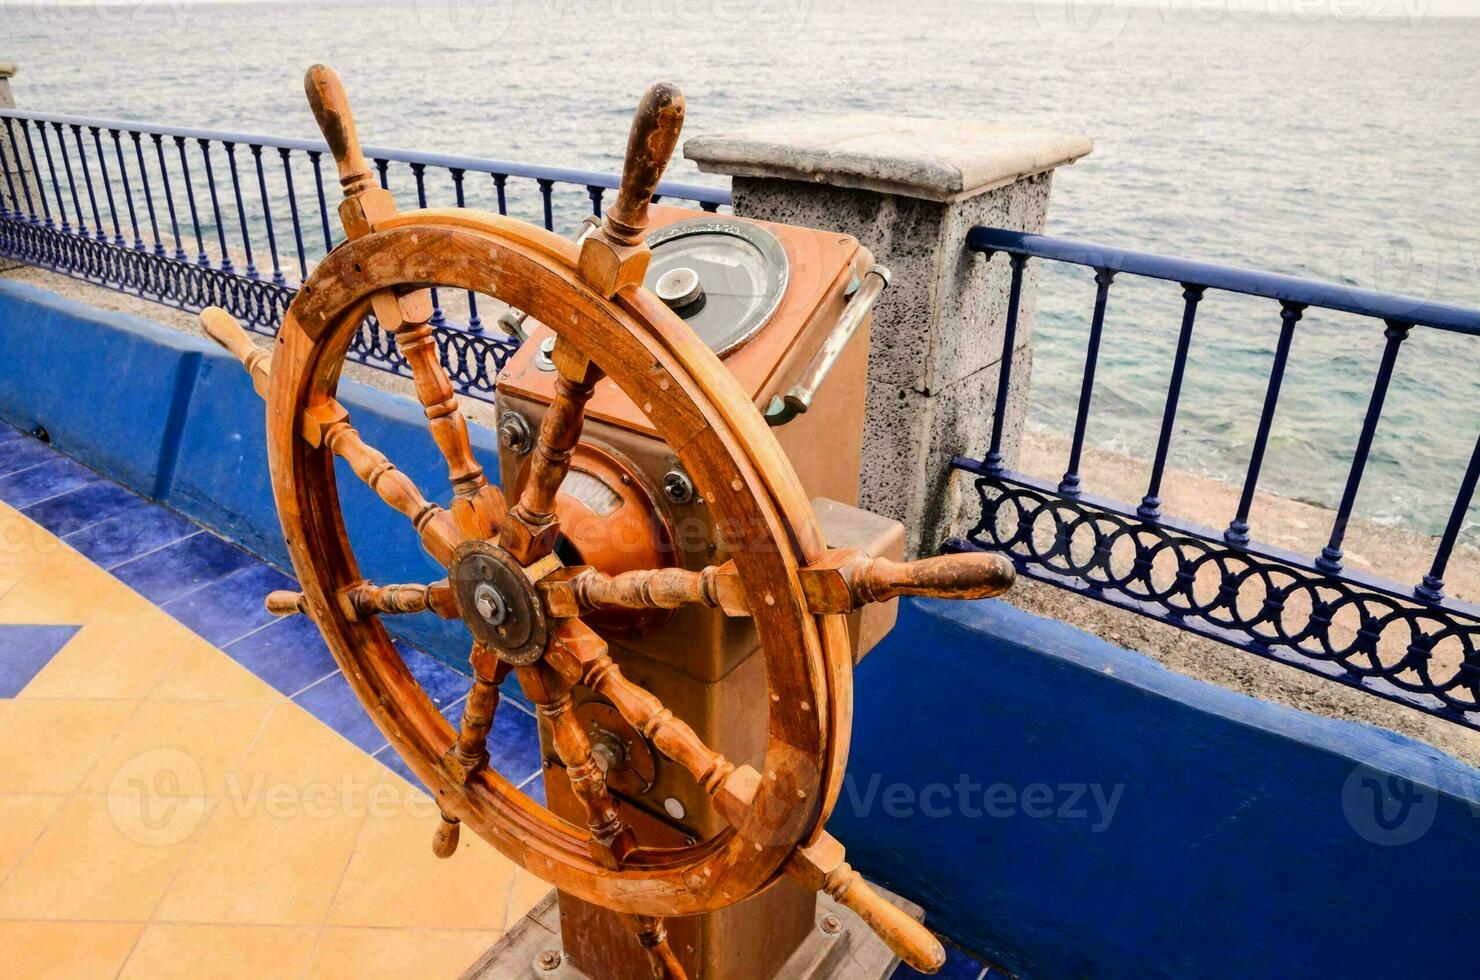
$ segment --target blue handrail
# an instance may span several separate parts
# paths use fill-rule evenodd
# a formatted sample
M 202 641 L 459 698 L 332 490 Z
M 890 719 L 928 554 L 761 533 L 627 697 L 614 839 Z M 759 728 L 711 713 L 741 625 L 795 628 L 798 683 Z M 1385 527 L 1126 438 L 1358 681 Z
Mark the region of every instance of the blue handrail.
M 1010 283 L 990 441 L 981 459 L 956 457 L 954 467 L 975 475 L 983 516 L 958 547 L 1002 550 L 1027 575 L 1364 689 L 1480 730 L 1480 607 L 1445 595 L 1445 576 L 1480 482 L 1480 438 L 1467 460 L 1447 522 L 1423 580 L 1410 586 L 1346 567 L 1344 545 L 1404 341 L 1417 326 L 1480 337 L 1480 310 L 1323 282 L 996 228 L 976 227 L 967 234 L 967 249 L 1008 260 Z M 1300 555 L 1255 540 L 1249 521 L 1297 332 L 1308 309 L 1332 310 L 1361 316 L 1370 331 L 1380 327 L 1382 353 L 1327 542 L 1315 556 Z M 1236 509 L 1222 532 L 1165 514 L 1161 493 L 1200 304 L 1214 290 L 1273 300 L 1280 327 Z M 1179 284 L 1184 305 L 1147 489 L 1137 505 L 1098 497 L 1083 488 L 1080 469 L 1111 287 L 1124 275 Z M 1057 482 L 1012 470 L 1003 439 L 1027 265 L 1034 259 L 1078 265 L 1094 271 L 1095 295 L 1066 470 Z M 1344 618 L 1357 624 L 1351 638 L 1338 625 Z M 1450 643 L 1456 654 L 1436 654 Z
M 476 156 L 422 152 L 405 149 L 366 145 L 361 148 L 368 159 L 421 165 L 435 168 L 478 172 L 612 189 L 620 187 L 620 175 L 574 168 L 520 163 Z M 4 109 L 3 115 L 17 119 L 106 130 L 138 131 L 170 137 L 307 152 L 327 153 L 328 145 L 321 141 L 217 130 L 170 126 L 143 121 L 115 120 L 11 109 Z M 719 206 L 731 204 L 729 189 L 664 180 L 657 187 L 657 196 Z
M 978 252 L 1028 256 L 1145 277 L 1266 298 L 1293 305 L 1318 307 L 1412 325 L 1436 328 L 1480 336 L 1480 310 L 1280 274 L 1252 270 L 996 228 L 976 227 L 967 234 L 968 247 Z

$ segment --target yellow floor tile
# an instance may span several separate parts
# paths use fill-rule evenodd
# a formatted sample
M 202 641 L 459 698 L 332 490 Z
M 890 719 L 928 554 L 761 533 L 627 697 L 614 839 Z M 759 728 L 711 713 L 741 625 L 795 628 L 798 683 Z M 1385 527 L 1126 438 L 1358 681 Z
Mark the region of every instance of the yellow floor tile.
M 483 931 L 325 928 L 308 975 L 313 980 L 372 980 L 378 978 L 397 980 L 407 977 L 452 979 L 458 977 L 497 940 L 499 934 Z
M 186 700 L 255 700 L 284 701 L 284 696 L 225 654 L 196 637 L 195 642 L 184 647 L 183 651 L 148 695 L 153 699 Z
M 464 834 L 457 854 L 450 860 L 437 859 L 429 845 L 441 819 L 434 805 L 427 803 L 413 810 L 398 806 L 369 815 L 326 923 L 343 926 L 412 926 L 502 930 L 506 923 L 506 901 L 514 880 L 515 866 L 474 834 Z
M 290 786 L 284 795 L 269 794 L 252 800 L 222 799 L 201 835 L 201 839 L 162 901 L 155 918 L 170 921 L 255 924 L 316 925 L 322 922 L 338 887 L 363 822 L 363 803 L 329 804 L 297 798 Z
M 77 553 L 62 541 L 33 521 L 6 505 L 4 510 L 0 510 L 0 561 L 9 562 L 46 563 L 71 560 Z
M 121 980 L 196 980 L 200 978 L 258 980 L 303 977 L 318 939 L 319 929 L 311 927 L 236 926 L 154 923 L 147 927 L 120 975 Z
M 0 881 L 10 872 L 34 843 L 66 799 L 61 796 L 39 796 L 17 795 L 13 796 L 0 796 Z
M 36 567 L 0 597 L 0 622 L 16 624 L 52 624 L 129 623 L 156 615 L 157 611 L 148 601 L 84 559 L 75 556 Z
M 0 793 L 65 793 L 73 790 L 95 763 L 114 736 L 123 728 L 140 703 L 133 701 L 84 699 L 72 700 L 15 699 L 0 716 Z
M 3 952 L 6 971 L 15 971 L 9 975 L 30 980 L 76 980 L 83 978 L 114 976 L 129 955 L 143 928 L 139 923 L 55 922 L 0 922 L 0 948 Z
M 140 621 L 137 629 L 119 629 L 116 624 L 96 624 L 83 627 L 24 688 L 20 697 L 142 699 L 159 683 L 171 666 L 187 649 L 205 643 L 186 630 L 160 628 L 169 621 L 161 614 L 156 621 Z
M 297 705 L 286 701 L 275 707 L 262 733 L 239 768 L 242 784 L 253 797 L 272 790 L 281 793 L 292 793 L 304 798 L 322 797 L 326 794 L 337 800 L 363 800 L 385 775 L 386 770 L 381 764 Z
M 145 796 L 127 797 L 69 797 L 36 843 L 0 887 L 0 919 L 47 919 L 146 920 L 186 856 L 202 815 L 198 801 L 170 800 L 163 806 Z
M 34 573 L 40 566 L 29 562 L 20 562 L 8 560 L 7 556 L 0 554 L 0 599 L 4 598 L 13 588 L 30 575 Z
M 103 794 L 127 792 L 130 785 L 140 781 L 162 795 L 219 796 L 238 786 L 237 767 L 261 732 L 274 704 L 264 701 L 172 701 L 146 700 L 99 757 L 99 761 L 82 781 L 79 792 Z

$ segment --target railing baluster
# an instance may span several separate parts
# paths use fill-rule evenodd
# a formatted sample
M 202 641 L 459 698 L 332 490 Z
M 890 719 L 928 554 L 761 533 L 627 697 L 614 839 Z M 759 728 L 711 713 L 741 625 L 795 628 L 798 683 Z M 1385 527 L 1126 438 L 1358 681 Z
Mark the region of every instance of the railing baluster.
M 1430 571 L 1415 590 L 1415 595 L 1422 600 L 1437 603 L 1444 599 L 1444 579 L 1447 572 L 1447 566 L 1473 501 L 1480 478 L 1480 440 L 1478 438 L 1462 481 L 1454 505 L 1437 549 Z
M 474 332 L 483 332 L 483 325 L 477 307 L 476 293 L 469 289 L 467 296 L 469 315 L 468 328 Z M 464 186 L 465 171 L 461 168 L 449 168 L 454 185 L 456 206 L 460 208 L 465 207 Z
M 285 147 L 278 150 L 281 158 L 288 197 L 289 207 L 295 242 L 296 251 L 300 272 L 300 282 L 308 277 L 304 241 L 298 209 L 290 159 L 290 150 Z
M 178 261 L 188 261 L 182 242 L 170 179 L 168 173 L 163 145 L 163 138 L 161 134 L 150 134 L 155 146 L 161 181 L 164 190 L 172 236 L 175 244 L 174 258 Z
M 427 208 L 427 199 L 425 187 L 425 165 L 421 163 L 410 163 L 415 182 L 417 199 L 419 208 L 423 209 Z M 433 312 L 430 323 L 435 326 L 442 326 L 445 322 L 445 316 L 440 304 L 438 290 L 434 287 L 430 290 Z
M 20 146 L 14 135 L 13 120 L 9 117 L 4 117 L 8 145 L 12 148 L 12 154 L 15 159 L 17 176 L 25 202 L 28 219 L 33 225 L 40 223 L 32 193 L 26 174 L 26 169 Z M 34 161 L 32 173 L 36 178 L 39 186 L 39 171 L 34 170 Z M 22 131 L 26 130 L 22 120 Z
M 57 207 L 57 213 L 61 222 L 61 230 L 65 233 L 70 233 L 72 229 L 65 208 L 44 122 L 37 122 L 37 128 L 40 134 L 44 153 L 52 183 L 54 197 Z
M 287 282 L 281 269 L 272 216 L 272 211 L 261 158 L 262 146 L 257 144 L 250 144 L 249 147 L 253 157 L 258 180 L 259 192 L 264 218 L 266 231 L 273 268 L 272 279 L 274 283 L 281 285 Z
M 48 229 L 55 228 L 55 223 L 52 217 L 42 181 L 42 173 L 39 167 L 29 126 L 25 125 L 25 121 L 21 121 L 21 131 L 25 139 L 28 154 L 31 164 L 31 170 L 36 183 L 36 198 L 40 203 L 44 218 L 43 225 Z
M 66 144 L 64 131 L 61 123 L 55 122 L 52 125 L 57 137 L 58 153 L 61 157 L 68 184 L 69 195 L 72 200 L 78 234 L 85 238 L 90 237 L 81 205 L 74 174 Z
M 1080 467 L 1083 446 L 1087 428 L 1087 419 L 1091 404 L 1110 286 L 1115 278 L 1115 272 L 1104 268 L 1096 268 L 1096 297 L 1082 378 L 1082 383 L 1068 465 L 1059 486 L 1059 491 L 1066 496 L 1078 496 L 1081 491 Z
M 89 127 L 93 138 L 102 180 L 113 226 L 115 230 L 114 243 L 121 246 L 125 243 L 123 237 L 110 177 L 106 161 L 106 154 L 101 142 L 101 129 L 98 125 Z
M 506 186 L 507 178 L 505 174 L 493 173 L 491 176 L 495 185 L 498 213 L 507 216 Z
M 143 191 L 154 243 L 153 253 L 162 257 L 165 253 L 160 233 L 146 166 L 142 150 L 141 133 L 136 131 L 130 133 L 135 148 L 140 180 Z
M 1343 558 L 1342 544 L 1346 533 L 1389 387 L 1401 343 L 1407 336 L 1413 325 L 1389 321 L 1384 334 L 1386 341 L 1367 411 L 1329 540 L 1315 563 L 1322 570 L 1333 574 L 1341 571 Z
M 1246 547 L 1250 541 L 1248 520 L 1271 430 L 1296 325 L 1303 316 L 1306 305 L 1286 301 L 1281 304 L 1281 330 L 1273 361 L 1265 399 L 1237 512 L 1224 535 L 1226 542 L 1237 547 Z
M 1020 310 L 1024 272 L 1028 259 L 1026 255 L 1011 253 L 1008 255 L 1011 271 L 1011 277 L 1006 320 L 995 402 L 995 408 L 989 450 L 983 461 L 990 473 L 999 474 L 1005 469 L 1002 448 L 1009 387 L 1011 382 L 1012 362 L 1015 350 L 1015 340 Z
M 208 267 L 210 263 L 206 250 L 192 180 L 190 174 L 185 137 L 175 136 L 175 141 L 181 166 L 182 178 L 186 191 L 194 235 L 198 249 L 197 264 Z
M 1168 389 L 1156 453 L 1147 492 L 1137 509 L 1138 516 L 1150 520 L 1158 520 L 1161 515 L 1160 489 L 1163 479 L 1190 347 L 1190 342 L 1198 306 L 1205 293 L 1205 286 L 1183 283 L 1184 312 Z
M 319 207 L 322 229 L 326 252 L 332 251 L 333 245 L 329 219 L 327 201 L 321 167 L 321 151 L 309 150 L 307 153 L 311 162 Z
M 220 270 L 231 275 L 235 270 L 228 248 L 224 224 L 219 203 L 219 196 L 215 181 L 208 140 L 201 138 L 197 140 L 202 156 L 221 255 Z
M 255 265 L 251 238 L 246 218 L 243 196 L 241 190 L 235 156 L 235 142 L 230 140 L 222 142 L 228 162 L 228 166 L 238 217 L 240 230 L 246 258 L 246 277 L 255 279 L 260 277 Z
M 591 200 L 593 216 L 602 217 L 602 202 L 605 188 L 597 185 L 587 185 L 587 191 Z M 656 194 L 653 199 L 656 200 Z
M 74 124 L 70 126 L 74 136 L 74 140 L 79 156 L 79 167 L 83 174 L 91 211 L 94 218 L 94 237 L 101 241 L 106 239 L 98 206 L 89 166 L 82 137 L 82 125 Z
M 119 129 L 109 129 L 110 136 L 114 145 L 116 158 L 118 162 L 133 234 L 133 249 L 143 250 L 144 246 L 141 236 L 125 158 L 122 150 L 121 133 Z
M 379 183 L 382 189 L 389 190 L 388 171 L 389 159 L 377 158 L 374 161 L 377 171 Z
M 537 183 L 540 189 L 543 203 L 544 227 L 549 231 L 554 231 L 553 216 L 553 207 L 552 194 L 554 181 L 548 178 L 537 178 Z

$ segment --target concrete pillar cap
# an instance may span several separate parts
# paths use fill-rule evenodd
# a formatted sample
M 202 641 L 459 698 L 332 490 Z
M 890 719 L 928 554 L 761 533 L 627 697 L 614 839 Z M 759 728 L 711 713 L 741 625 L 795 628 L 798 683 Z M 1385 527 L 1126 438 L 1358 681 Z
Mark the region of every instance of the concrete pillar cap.
M 0 61 L 0 80 L 6 79 L 16 74 L 18 70 L 17 63 L 9 61 Z
M 1075 161 L 1093 151 L 1093 142 L 1086 136 L 979 123 L 870 114 L 850 114 L 831 117 L 774 122 L 719 135 L 695 137 L 684 144 L 684 155 L 705 172 L 820 183 L 938 201 L 959 201 Z

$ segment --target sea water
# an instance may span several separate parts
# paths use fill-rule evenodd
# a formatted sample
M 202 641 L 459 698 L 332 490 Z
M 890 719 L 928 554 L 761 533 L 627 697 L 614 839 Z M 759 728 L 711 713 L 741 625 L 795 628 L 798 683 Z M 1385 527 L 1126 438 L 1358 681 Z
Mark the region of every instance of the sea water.
M 1078 131 L 1095 139 L 1095 154 L 1055 175 L 1049 233 L 1480 307 L 1480 20 L 1438 18 L 1425 0 L 1151 0 L 1144 7 L 881 0 L 431 0 L 401 4 L 149 2 L 120 7 L 77 1 L 64 6 L 0 5 L 0 56 L 21 63 L 12 87 L 22 108 L 277 135 L 316 136 L 301 93 L 302 71 L 315 60 L 333 64 L 345 78 L 367 143 L 617 171 L 632 106 L 648 82 L 675 80 L 688 97 L 687 134 L 711 133 L 778 117 L 872 111 Z M 1434 534 L 1443 527 L 1480 428 L 1480 339 L 1419 329 L 1404 343 L 1356 513 Z M 1346 478 L 1383 344 L 1382 323 L 1313 311 L 1299 324 L 1260 487 L 1333 506 Z M 1241 482 L 1280 325 L 1278 305 L 1212 293 L 1200 312 L 1169 465 Z M 1181 315 L 1180 287 L 1122 277 L 1113 285 L 1088 430 L 1089 443 L 1146 458 L 1153 453 Z M 1090 270 L 1047 267 L 1041 278 L 1029 425 L 1067 437 L 1077 408 L 1094 287 Z M 677 159 L 670 177 L 722 184 Z

